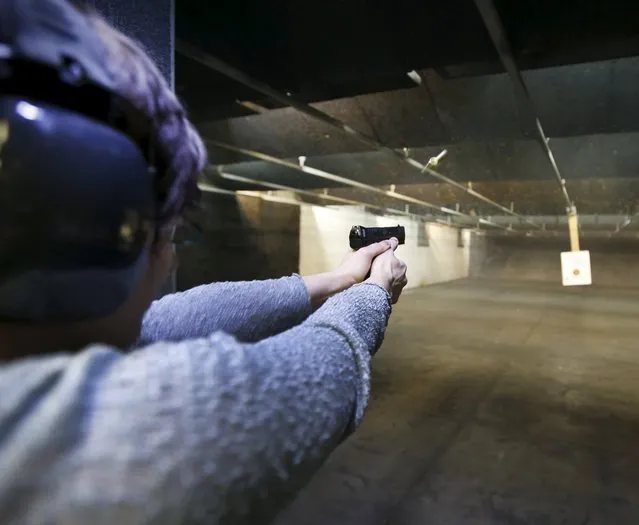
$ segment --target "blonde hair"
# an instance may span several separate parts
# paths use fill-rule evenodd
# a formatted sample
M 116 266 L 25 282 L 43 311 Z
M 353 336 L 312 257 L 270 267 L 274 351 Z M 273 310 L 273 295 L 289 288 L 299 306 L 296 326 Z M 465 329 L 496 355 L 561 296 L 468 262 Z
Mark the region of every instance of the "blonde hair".
M 111 26 L 96 13 L 85 11 L 89 20 L 94 26 L 108 54 L 105 65 L 114 81 L 117 94 L 128 100 L 152 120 L 160 150 L 161 157 L 166 161 L 167 173 L 163 175 L 169 179 L 161 183 L 167 189 L 161 212 L 163 220 L 170 220 L 179 216 L 184 207 L 194 201 L 199 195 L 197 188 L 197 176 L 207 165 L 207 150 L 199 134 L 188 119 L 185 109 L 157 67 L 140 45 Z

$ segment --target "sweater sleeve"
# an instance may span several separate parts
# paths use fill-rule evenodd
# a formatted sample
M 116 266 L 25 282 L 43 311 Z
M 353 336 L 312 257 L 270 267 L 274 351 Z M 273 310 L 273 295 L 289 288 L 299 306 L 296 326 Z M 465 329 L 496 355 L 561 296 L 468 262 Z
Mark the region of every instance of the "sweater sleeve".
M 187 291 L 168 295 L 154 302 L 146 313 L 143 322 L 139 347 L 160 341 L 177 341 L 208 336 L 217 331 L 223 331 L 244 342 L 254 342 L 279 333 L 297 325 L 309 316 L 311 312 L 310 298 L 301 276 L 294 276 L 275 280 L 216 283 L 196 287 Z
M 338 444 L 361 420 L 368 398 L 371 356 L 382 340 L 390 310 L 389 294 L 374 285 L 358 285 L 335 297 L 297 327 L 255 344 L 243 344 L 223 333 L 179 343 L 157 343 L 127 355 L 106 347 L 92 347 L 78 355 L 19 362 L 0 370 L 0 496 L 0 520 L 4 524 L 176 524 L 236 524 L 268 522 L 293 497 Z

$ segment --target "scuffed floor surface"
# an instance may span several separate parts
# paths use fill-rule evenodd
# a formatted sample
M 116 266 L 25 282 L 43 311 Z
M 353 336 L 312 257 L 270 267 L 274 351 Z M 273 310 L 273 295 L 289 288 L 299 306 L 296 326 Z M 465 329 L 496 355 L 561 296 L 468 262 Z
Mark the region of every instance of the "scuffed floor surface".
M 601 288 L 567 289 L 547 284 L 495 281 L 462 281 L 408 292 L 395 310 L 386 341 L 375 362 L 372 402 L 362 428 L 337 450 L 296 501 L 280 515 L 276 525 L 324 524 L 381 525 L 470 525 L 639 524 L 639 292 Z

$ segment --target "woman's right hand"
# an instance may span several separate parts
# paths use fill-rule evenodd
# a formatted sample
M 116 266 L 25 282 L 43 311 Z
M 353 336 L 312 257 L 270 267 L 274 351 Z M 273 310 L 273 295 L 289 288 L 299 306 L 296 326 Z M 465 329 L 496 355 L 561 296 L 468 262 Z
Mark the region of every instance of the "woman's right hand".
M 392 245 L 392 249 L 385 252 L 375 258 L 371 267 L 370 276 L 366 281 L 380 286 L 387 290 L 391 295 L 393 305 L 397 302 L 403 290 L 407 283 L 406 271 L 407 267 L 405 263 L 397 258 L 394 253 L 399 243 L 397 239 L 393 238 L 390 241 Z

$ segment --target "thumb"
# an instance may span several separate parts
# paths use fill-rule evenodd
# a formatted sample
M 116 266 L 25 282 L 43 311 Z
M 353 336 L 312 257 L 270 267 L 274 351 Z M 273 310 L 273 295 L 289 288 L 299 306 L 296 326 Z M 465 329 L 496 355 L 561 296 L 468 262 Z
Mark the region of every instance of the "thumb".
M 387 240 L 376 243 L 370 245 L 365 248 L 367 255 L 374 258 L 391 249 L 392 245 L 390 241 Z
M 399 240 L 397 238 L 393 237 L 389 240 L 389 241 L 391 249 L 394 251 L 398 248 L 399 244 Z

